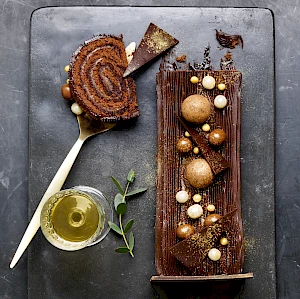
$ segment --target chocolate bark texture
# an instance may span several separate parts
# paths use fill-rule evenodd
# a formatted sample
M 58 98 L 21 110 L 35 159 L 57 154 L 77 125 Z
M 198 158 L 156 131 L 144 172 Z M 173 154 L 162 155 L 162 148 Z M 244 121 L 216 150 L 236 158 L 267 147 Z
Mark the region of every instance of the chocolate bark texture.
M 198 70 L 180 69 L 174 64 L 174 60 L 166 58 L 161 64 L 160 71 L 157 75 L 157 114 L 158 136 L 157 167 L 156 229 L 156 267 L 158 275 L 171 276 L 181 276 L 235 274 L 242 273 L 244 258 L 244 236 L 242 223 L 240 189 L 240 131 L 241 127 L 240 116 L 242 74 L 235 70 Z M 215 263 L 207 257 L 207 250 L 203 248 L 201 256 L 202 261 L 195 266 L 195 260 L 189 258 L 185 266 L 178 256 L 185 260 L 183 252 L 176 256 L 175 246 L 184 241 L 179 240 L 176 235 L 176 229 L 180 223 L 187 223 L 193 225 L 197 234 L 211 231 L 216 236 L 212 239 L 215 247 L 221 251 L 221 259 Z M 220 128 L 226 132 L 227 140 L 218 148 L 212 148 L 207 142 L 208 132 L 203 132 L 200 126 L 184 122 L 187 126 L 183 126 L 177 115 L 181 116 L 181 104 L 185 98 L 193 94 L 200 94 L 208 98 L 211 105 L 211 114 L 207 122 L 210 126 L 210 131 Z M 203 189 L 194 189 L 185 178 L 185 168 L 191 160 L 200 157 L 208 159 L 217 154 L 217 167 L 211 166 L 214 170 L 215 176 L 213 184 Z M 232 211 L 236 210 L 225 228 L 219 224 L 213 228 L 203 228 L 203 221 L 209 214 L 206 208 L 210 203 L 216 207 L 214 213 L 225 215 Z M 183 154 L 177 150 L 176 143 L 184 135 L 187 128 L 191 128 L 190 132 L 194 146 L 201 144 L 200 153 L 195 155 L 193 151 Z M 192 196 L 197 193 L 202 196 L 201 205 L 205 214 L 198 219 L 192 219 L 187 216 L 187 208 L 193 204 Z M 203 77 L 208 75 L 213 76 L 217 84 L 222 83 L 226 84 L 226 89 L 222 92 L 216 88 L 207 91 L 201 84 Z M 214 107 L 214 98 L 221 93 L 229 100 L 227 106 L 221 110 Z M 186 190 L 192 198 L 182 205 L 175 200 L 176 193 L 180 190 Z M 220 244 L 219 238 L 225 236 L 228 240 L 228 245 L 224 246 Z M 200 79 L 198 84 L 194 84 L 189 81 L 192 76 L 196 76 Z M 173 53 L 171 57 L 177 57 Z

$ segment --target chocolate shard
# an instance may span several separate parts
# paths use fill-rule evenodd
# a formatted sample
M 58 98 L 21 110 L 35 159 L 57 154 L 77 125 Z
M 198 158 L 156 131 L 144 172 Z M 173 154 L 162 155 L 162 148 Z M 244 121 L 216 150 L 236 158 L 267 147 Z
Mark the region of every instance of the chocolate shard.
M 134 54 L 133 58 L 129 64 L 122 77 L 126 77 L 133 72 L 153 59 L 169 49 L 170 48 L 180 42 L 175 38 L 160 28 L 156 25 L 151 22 L 143 37 L 139 45 Z
M 176 114 L 180 122 L 183 126 L 189 133 L 199 149 L 207 162 L 210 166 L 214 174 L 217 175 L 229 167 L 229 163 L 225 159 L 220 153 L 212 149 L 208 143 L 208 142 L 205 136 L 194 129 L 187 125 L 183 118 Z
M 207 227 L 202 228 L 199 232 L 194 234 L 188 238 L 171 247 L 170 251 L 175 257 L 178 260 L 189 269 L 193 271 L 198 267 L 199 267 L 211 248 L 213 248 L 220 237 L 222 233 L 225 229 L 227 221 L 231 217 L 236 213 L 237 209 L 234 210 L 225 215 L 212 225 Z

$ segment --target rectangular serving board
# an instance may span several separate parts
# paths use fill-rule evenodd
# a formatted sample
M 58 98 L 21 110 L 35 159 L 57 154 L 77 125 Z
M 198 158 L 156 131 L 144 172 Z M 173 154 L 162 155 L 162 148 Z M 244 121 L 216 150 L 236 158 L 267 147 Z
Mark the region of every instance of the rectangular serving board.
M 225 32 L 241 34 L 244 40 L 244 49 L 238 47 L 232 52 L 236 67 L 243 75 L 241 157 L 241 192 L 246 251 L 244 272 L 254 272 L 254 278 L 246 281 L 242 291 L 243 298 L 275 298 L 274 205 L 274 44 L 273 17 L 271 12 L 265 9 L 177 7 L 125 7 L 50 7 L 37 10 L 32 14 L 30 49 L 29 114 L 29 217 L 31 217 L 40 199 L 66 155 L 78 137 L 78 129 L 75 117 L 70 111 L 70 103 L 62 99 L 60 89 L 67 78 L 64 68 L 73 52 L 82 42 L 100 33 L 123 35 L 125 46 L 134 40 L 138 44 L 151 21 L 173 35 L 180 41 L 176 48 L 178 52 L 186 54 L 192 59 L 201 61 L 205 45 L 211 45 L 211 57 L 214 68 L 218 68 L 219 61 L 227 49 L 219 49 L 214 34 L 214 29 L 221 29 Z M 99 245 L 74 252 L 66 252 L 56 249 L 47 242 L 39 231 L 29 247 L 28 269 L 29 273 L 28 298 L 75 298 L 90 297 L 113 298 L 172 298 L 172 292 L 177 292 L 178 298 L 192 298 L 193 294 L 180 291 L 174 284 L 150 286 L 150 277 L 156 274 L 155 263 L 155 223 L 157 127 L 156 122 L 156 74 L 159 69 L 159 58 L 141 72 L 136 80 L 137 93 L 141 115 L 137 120 L 120 126 L 111 131 L 90 139 L 84 145 L 63 188 L 79 185 L 88 185 L 99 189 L 112 200 L 117 191 L 110 178 L 113 174 L 123 183 L 129 169 L 134 168 L 137 174 L 134 187 L 148 187 L 147 193 L 131 200 L 125 219 L 135 218 L 133 229 L 136 241 L 134 258 L 113 252 L 115 248 L 122 245 L 122 240 L 111 232 Z M 179 278 L 174 275 L 174 282 Z

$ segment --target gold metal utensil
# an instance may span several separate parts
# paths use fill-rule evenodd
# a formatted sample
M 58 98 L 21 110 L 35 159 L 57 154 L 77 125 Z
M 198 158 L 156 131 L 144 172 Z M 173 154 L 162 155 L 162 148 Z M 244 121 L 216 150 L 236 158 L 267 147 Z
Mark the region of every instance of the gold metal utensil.
M 13 268 L 16 264 L 40 227 L 40 216 L 42 208 L 44 204 L 50 196 L 59 191 L 60 191 L 83 144 L 86 139 L 94 135 L 108 131 L 116 125 L 116 122 L 112 123 L 107 123 L 95 120 L 84 113 L 81 115 L 77 116 L 80 132 L 79 137 L 73 146 L 60 167 L 51 182 L 48 188 L 42 198 L 27 228 L 12 260 L 9 268 Z

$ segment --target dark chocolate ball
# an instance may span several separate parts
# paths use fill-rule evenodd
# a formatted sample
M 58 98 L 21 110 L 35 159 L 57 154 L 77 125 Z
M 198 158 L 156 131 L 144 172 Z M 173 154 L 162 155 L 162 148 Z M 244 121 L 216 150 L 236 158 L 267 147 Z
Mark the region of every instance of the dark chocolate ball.
M 177 142 L 176 146 L 178 151 L 182 153 L 186 153 L 190 151 L 190 149 L 191 151 L 193 146 L 191 140 L 189 138 L 183 137 L 181 138 L 177 141 Z
M 209 133 L 208 138 L 209 143 L 215 146 L 221 146 L 219 145 L 223 144 L 227 137 L 226 133 L 221 129 L 215 129 Z
M 222 217 L 218 214 L 214 214 L 216 213 L 212 214 L 211 214 L 206 217 L 204 221 L 204 225 L 207 226 L 209 226 L 213 224 L 221 218 Z
M 72 97 L 69 85 L 68 84 L 64 84 L 61 89 L 61 92 L 64 99 L 68 100 L 72 99 Z
M 176 234 L 179 239 L 185 239 L 189 237 L 195 233 L 195 230 L 193 226 L 189 224 L 182 224 L 178 226 L 176 230 Z

